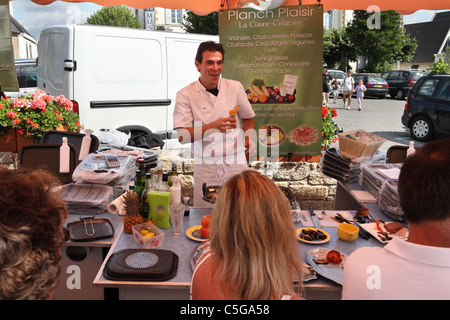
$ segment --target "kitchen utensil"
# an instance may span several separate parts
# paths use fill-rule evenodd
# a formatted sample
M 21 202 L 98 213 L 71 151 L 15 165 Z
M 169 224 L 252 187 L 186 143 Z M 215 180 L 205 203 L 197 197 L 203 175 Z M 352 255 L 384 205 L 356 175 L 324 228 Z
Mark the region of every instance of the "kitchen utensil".
M 108 219 L 94 219 L 94 217 L 83 217 L 78 221 L 72 222 L 67 225 L 67 229 L 69 233 L 70 240 L 75 241 L 88 241 L 106 238 L 113 236 L 114 232 L 114 229 L 111 223 Z
M 320 228 L 320 223 L 317 216 L 314 211 L 313 207 L 311 206 L 310 205 L 309 209 L 311 216 L 311 218 L 315 227 L 316 228 Z

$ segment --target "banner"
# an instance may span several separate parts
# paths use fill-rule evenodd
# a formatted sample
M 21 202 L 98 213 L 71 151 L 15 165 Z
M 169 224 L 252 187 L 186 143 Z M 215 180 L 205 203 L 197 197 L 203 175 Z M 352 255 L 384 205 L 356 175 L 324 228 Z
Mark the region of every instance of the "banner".
M 6 92 L 18 92 L 19 88 L 17 78 L 14 61 L 14 57 L 12 44 L 11 31 L 11 26 L 9 8 L 9 0 L 0 0 L 0 83 L 1 91 Z
M 270 10 L 238 9 L 230 9 L 219 12 L 219 32 L 220 40 L 225 50 L 225 62 L 223 70 L 223 77 L 239 81 L 243 84 L 256 115 L 255 120 L 255 127 L 258 138 L 258 155 L 277 153 L 280 157 L 319 154 L 321 149 L 322 103 L 323 31 L 323 14 L 322 7 L 317 5 L 306 6 L 285 6 Z

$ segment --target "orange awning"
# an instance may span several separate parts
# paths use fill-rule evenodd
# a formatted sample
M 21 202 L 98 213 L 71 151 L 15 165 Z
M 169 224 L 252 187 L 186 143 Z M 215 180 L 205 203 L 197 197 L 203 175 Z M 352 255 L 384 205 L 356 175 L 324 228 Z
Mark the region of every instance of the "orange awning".
M 200 15 L 204 15 L 213 11 L 217 11 L 221 9 L 235 9 L 239 3 L 252 2 L 257 3 L 257 0 L 246 1 L 240 0 L 85 0 L 62 0 L 66 2 L 91 2 L 103 6 L 112 6 L 124 4 L 131 7 L 145 9 L 143 8 L 158 7 L 177 9 L 189 9 Z M 435 10 L 449 9 L 449 0 L 355 0 L 321 0 L 325 11 L 332 9 L 357 10 L 366 10 L 370 6 L 375 5 L 379 7 L 381 11 L 393 9 L 402 14 L 411 14 L 420 9 Z M 45 5 L 53 2 L 56 0 L 31 0 L 35 3 Z M 286 0 L 282 5 L 298 5 L 300 0 Z M 317 0 L 303 0 L 301 4 L 318 4 Z

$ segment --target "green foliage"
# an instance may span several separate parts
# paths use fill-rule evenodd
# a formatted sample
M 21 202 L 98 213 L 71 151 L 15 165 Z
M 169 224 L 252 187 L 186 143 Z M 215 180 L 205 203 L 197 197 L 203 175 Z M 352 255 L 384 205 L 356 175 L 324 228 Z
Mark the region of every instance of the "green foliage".
M 323 55 L 324 63 L 327 68 L 333 69 L 337 69 L 347 71 L 350 67 L 348 63 L 350 59 L 355 61 L 356 57 L 354 45 L 350 42 L 345 28 L 336 29 L 334 28 L 332 29 L 324 30 L 323 43 Z
M 336 124 L 334 123 L 333 118 L 337 116 L 337 114 L 336 110 L 327 106 L 322 106 L 322 147 L 327 148 L 328 148 L 331 143 L 336 141 L 337 140 L 336 135 L 335 133 L 338 128 Z
M 346 30 L 349 40 L 352 42 L 357 54 L 368 57 L 368 65 L 365 72 L 382 72 L 388 69 L 391 64 L 396 60 L 405 61 L 411 60 L 417 46 L 416 40 L 411 38 L 405 34 L 404 29 L 401 27 L 402 23 L 401 17 L 397 12 L 392 10 L 380 12 L 380 28 L 369 29 L 367 23 L 371 18 L 373 13 L 360 10 L 354 11 L 354 18 Z
M 204 16 L 197 15 L 190 11 L 187 11 L 185 15 L 183 24 L 184 30 L 189 33 L 205 34 L 218 35 L 218 14 L 216 11 Z
M 428 70 L 429 73 L 432 74 L 448 74 L 450 71 L 450 65 L 442 60 L 442 58 L 439 58 L 438 62 L 433 63 Z
M 141 28 L 139 21 L 136 17 L 127 7 L 123 6 L 116 6 L 112 7 L 104 7 L 96 12 L 87 19 L 87 24 L 111 26 L 131 28 Z

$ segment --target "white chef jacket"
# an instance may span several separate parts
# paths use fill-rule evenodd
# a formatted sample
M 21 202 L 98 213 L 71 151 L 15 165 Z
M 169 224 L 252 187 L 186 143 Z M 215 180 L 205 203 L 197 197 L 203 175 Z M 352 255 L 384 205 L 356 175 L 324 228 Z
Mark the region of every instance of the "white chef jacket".
M 358 299 L 369 300 L 446 300 L 450 299 L 450 248 L 428 246 L 416 244 L 403 240 L 394 237 L 384 248 L 374 247 L 366 247 L 358 249 L 352 253 L 346 261 L 343 273 L 343 284 L 342 299 L 347 300 L 354 300 Z
M 229 111 L 238 106 L 237 116 L 242 119 L 249 119 L 255 116 L 254 112 L 241 83 L 233 80 L 220 78 L 218 84 L 219 94 L 216 96 L 208 92 L 198 79 L 194 82 L 182 89 L 177 93 L 173 119 L 175 129 L 186 127 L 199 127 L 225 117 L 229 117 Z M 192 145 L 194 156 L 194 206 L 198 207 L 211 206 L 201 199 L 203 181 L 208 185 L 221 185 L 232 175 L 247 169 L 244 145 L 244 137 L 239 121 L 236 122 L 237 128 L 223 133 L 216 132 L 205 133 L 203 140 L 196 140 Z

